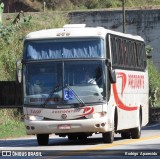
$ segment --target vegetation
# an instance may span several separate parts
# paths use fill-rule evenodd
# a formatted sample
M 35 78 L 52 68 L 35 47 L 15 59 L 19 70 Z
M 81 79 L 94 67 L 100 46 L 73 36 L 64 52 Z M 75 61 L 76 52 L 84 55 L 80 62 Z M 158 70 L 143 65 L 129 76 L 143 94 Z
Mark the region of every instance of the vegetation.
M 34 31 L 42 29 L 46 29 L 63 26 L 67 22 L 67 18 L 65 14 L 63 13 L 51 13 L 41 14 L 41 13 L 37 16 L 36 14 L 35 16 L 32 14 L 24 16 L 22 15 L 19 21 L 14 24 L 13 25 L 13 20 L 16 15 L 17 14 L 11 15 L 7 15 L 7 19 L 11 19 L 10 20 L 0 25 L 0 44 L 1 42 L 0 50 L 1 54 L 0 55 L 0 74 L 3 76 L 0 76 L 0 80 L 15 80 L 15 69 L 16 59 L 21 58 L 22 52 L 23 39 L 26 34 L 32 31 Z M 51 17 L 53 18 L 48 18 Z
M 121 7 L 122 3 L 122 0 L 33 0 L 35 1 L 29 0 L 19 0 L 20 2 L 25 4 L 26 5 L 30 6 L 31 8 L 40 7 L 36 9 L 38 10 L 42 10 L 44 2 L 45 2 L 47 8 L 51 10 L 56 10 L 61 11 L 71 10 L 92 9 L 109 8 Z M 160 0 L 126 0 L 125 6 L 128 7 L 148 7 L 153 7 L 157 5 L 160 5 Z M 16 3 L 16 0 L 15 1 Z
M 160 80 L 160 75 L 157 69 L 154 65 L 152 61 L 148 61 L 149 66 L 148 64 L 149 79 L 149 90 L 150 100 L 150 104 L 152 107 L 159 106 L 160 104 L 160 85 L 159 78 Z
M 149 81 L 149 102 L 150 106 L 154 107 L 156 106 L 160 106 L 160 84 L 159 80 L 160 78 L 160 74 L 158 70 L 150 59 L 148 59 L 148 65 Z M 149 58 L 150 56 L 151 58 L 151 51 L 154 49 L 150 47 L 152 46 L 146 46 L 146 52 Z
M 15 24 L 13 24 L 13 21 L 17 14 L 9 14 L 5 15 L 6 19 L 10 19 L 8 21 L 4 21 L 3 24 L 0 24 L 0 44 L 1 42 L 0 51 L 0 80 L 2 81 L 11 80 L 15 80 L 15 69 L 16 59 L 21 58 L 22 54 L 22 48 L 23 42 L 22 40 L 26 34 L 32 31 L 43 29 L 47 29 L 56 27 L 62 27 L 68 21 L 65 13 L 49 13 L 43 14 L 39 13 L 39 15 L 27 14 L 26 15 L 21 17 L 19 21 Z M 25 130 L 23 122 L 21 120 L 22 114 L 17 112 L 19 112 L 19 110 L 15 109 L 0 109 L 0 138 L 23 136 L 25 135 Z
M 20 114 L 18 110 L 17 112 L 17 109 L 8 110 L 4 109 L 1 109 L 0 112 L 0 139 L 3 138 L 11 137 L 15 137 L 24 136 L 25 134 L 25 130 L 23 122 L 21 122 L 21 112 Z

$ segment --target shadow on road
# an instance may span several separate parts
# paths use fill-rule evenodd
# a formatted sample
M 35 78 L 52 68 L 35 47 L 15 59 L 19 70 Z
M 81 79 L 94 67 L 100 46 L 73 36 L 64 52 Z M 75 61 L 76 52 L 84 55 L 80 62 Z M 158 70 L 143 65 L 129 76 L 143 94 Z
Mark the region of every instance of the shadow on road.
M 84 145 L 92 145 L 103 144 L 103 141 L 101 136 L 95 136 L 91 137 L 84 141 L 83 140 L 69 141 L 68 138 L 61 138 L 54 136 L 52 136 L 49 141 L 48 147 L 49 146 L 64 146 L 77 145 L 75 146 Z M 36 137 L 32 138 L 18 139 L 6 139 L 8 140 L 2 139 L 0 141 L 0 149 L 4 147 L 37 147 L 38 145 L 36 138 Z M 142 133 L 146 131 L 150 132 L 149 131 L 151 130 L 158 131 L 160 130 L 160 124 L 158 123 L 153 125 L 148 125 L 148 126 L 143 128 L 142 131 Z M 118 141 L 123 140 L 121 137 L 115 137 L 114 141 Z
M 56 137 L 58 138 L 50 138 L 48 146 L 61 146 L 78 145 L 76 146 L 81 145 L 92 145 L 103 144 L 103 141 L 101 137 L 95 138 L 88 138 L 88 139 L 83 141 L 83 140 L 70 141 L 66 138 L 60 138 Z M 13 139 L 7 140 L 0 140 L 0 147 L 29 147 L 27 146 L 32 147 L 38 146 L 38 144 L 36 138 L 34 139 L 30 139 L 30 138 L 28 139 L 22 139 L 14 140 L 16 139 L 11 140 Z M 119 137 L 115 137 L 114 141 L 123 140 Z

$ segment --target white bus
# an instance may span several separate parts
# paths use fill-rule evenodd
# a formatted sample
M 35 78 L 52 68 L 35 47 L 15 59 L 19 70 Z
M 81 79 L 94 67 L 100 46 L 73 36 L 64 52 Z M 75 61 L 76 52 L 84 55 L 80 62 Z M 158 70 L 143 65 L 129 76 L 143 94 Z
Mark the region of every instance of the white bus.
M 103 142 L 106 143 L 113 143 L 115 133 L 120 133 L 123 138 L 140 138 L 141 134 L 141 127 L 148 123 L 148 79 L 147 64 L 144 40 L 140 37 L 113 31 L 100 27 L 86 27 L 85 24 L 71 24 L 66 25 L 62 28 L 37 31 L 30 33 L 25 37 L 22 63 L 23 67 L 23 73 L 22 77 L 23 85 L 24 107 L 23 106 L 24 116 L 24 120 L 27 134 L 31 135 L 35 134 L 39 145 L 47 145 L 49 140 L 49 135 L 53 133 L 62 137 L 68 137 L 69 140 L 86 140 L 88 136 L 91 136 L 96 133 L 101 133 Z

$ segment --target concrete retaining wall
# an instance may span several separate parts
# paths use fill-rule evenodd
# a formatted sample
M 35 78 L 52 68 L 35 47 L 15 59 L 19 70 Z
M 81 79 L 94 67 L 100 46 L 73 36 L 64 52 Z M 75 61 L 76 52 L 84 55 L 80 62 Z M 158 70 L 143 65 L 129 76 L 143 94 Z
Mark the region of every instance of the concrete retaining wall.
M 143 37 L 146 43 L 146 45 L 149 45 L 154 49 L 152 53 L 153 56 L 152 59 L 157 67 L 158 67 L 160 71 L 160 9 L 154 9 L 156 10 L 151 9 L 153 10 L 126 10 L 126 33 L 139 35 Z M 103 11 L 77 12 L 73 12 L 69 13 L 69 15 L 71 23 L 84 23 L 88 25 L 86 26 L 100 26 L 117 31 L 123 32 L 122 31 L 122 11 L 120 10 L 108 11 Z

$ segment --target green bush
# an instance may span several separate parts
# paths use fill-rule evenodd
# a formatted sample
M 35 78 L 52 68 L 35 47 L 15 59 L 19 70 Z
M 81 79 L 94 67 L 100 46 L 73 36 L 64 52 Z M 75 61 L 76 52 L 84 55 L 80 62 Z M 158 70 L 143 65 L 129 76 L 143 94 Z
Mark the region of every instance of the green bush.
M 156 104 L 160 103 L 160 81 L 159 83 L 160 78 L 160 74 L 156 67 L 154 66 L 153 62 L 149 60 L 148 63 L 149 80 L 149 94 L 150 100 L 149 99 L 150 106 L 153 106 L 151 107 L 158 105 Z
M 85 5 L 87 9 L 91 9 L 98 8 L 99 0 L 86 0 L 84 4 L 84 7 Z
M 23 39 L 25 35 L 32 31 L 34 31 L 44 29 L 54 28 L 61 27 L 65 24 L 69 22 L 65 13 L 53 13 L 48 12 L 46 13 L 41 13 L 30 15 L 26 15 L 20 19 L 16 25 L 12 25 L 12 19 L 16 18 L 16 14 L 11 14 L 10 21 L 6 22 L 5 23 L 0 25 L 0 44 L 1 42 L 0 49 L 0 79 L 1 81 L 10 80 L 15 80 L 15 76 L 16 60 L 22 57 Z M 22 115 L 21 114 L 17 109 L 0 109 L 0 138 L 4 138 L 14 136 L 24 136 L 25 134 L 25 130 L 24 125 L 21 120 Z
M 155 66 L 153 62 L 153 60 L 152 62 L 149 58 L 148 60 L 148 65 L 149 81 L 149 102 L 150 106 L 153 106 L 151 107 L 158 105 L 156 104 L 160 104 L 160 81 L 159 83 L 160 78 L 160 74 L 158 70 Z M 151 51 L 154 49 L 150 47 L 152 46 L 147 45 L 149 46 L 146 46 L 146 53 L 148 57 L 151 57 Z
M 56 14 L 51 13 L 47 13 L 45 14 L 39 15 L 39 19 L 37 16 L 31 15 L 26 15 L 23 17 L 21 17 L 17 24 L 13 25 L 12 21 L 10 21 L 6 23 L 0 25 L 0 44 L 1 42 L 0 49 L 0 80 L 15 80 L 15 76 L 16 60 L 20 58 L 21 58 L 22 55 L 23 39 L 27 33 L 38 30 L 43 29 L 55 28 L 63 26 L 67 22 L 67 18 L 65 14 L 59 13 L 54 13 Z M 52 18 L 49 17 L 52 15 Z M 48 14 L 50 15 L 48 18 Z M 16 18 L 16 13 L 15 16 Z

